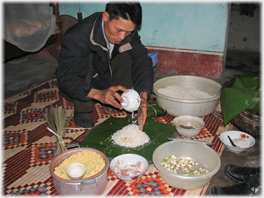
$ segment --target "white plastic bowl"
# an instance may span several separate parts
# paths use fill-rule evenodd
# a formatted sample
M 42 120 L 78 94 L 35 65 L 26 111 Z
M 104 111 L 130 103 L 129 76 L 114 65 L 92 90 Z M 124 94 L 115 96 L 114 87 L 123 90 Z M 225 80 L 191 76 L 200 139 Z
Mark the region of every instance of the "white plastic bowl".
M 255 139 L 250 135 L 246 133 L 239 131 L 225 131 L 227 132 L 223 132 L 220 136 L 220 139 L 223 144 L 225 144 L 225 145 L 231 152 L 236 153 L 240 153 L 245 150 L 251 147 L 255 144 Z M 247 141 L 247 146 L 242 145 L 242 147 L 236 147 L 232 146 L 232 145 L 227 136 L 228 136 L 232 139 L 235 144 L 236 142 L 236 140 L 234 139 L 242 138 L 242 140 Z M 238 144 L 237 146 L 239 146 Z
M 177 132 L 186 137 L 192 137 L 198 135 L 205 124 L 202 118 L 197 117 L 195 116 L 183 115 L 181 116 L 175 117 L 173 120 L 173 122 L 176 128 Z M 184 128 L 186 127 L 191 127 L 192 128 Z M 185 127 L 181 127 L 184 126 L 186 126 Z
M 157 102 L 160 107 L 167 111 L 167 113 L 174 116 L 187 115 L 202 117 L 214 112 L 219 102 L 221 91 L 222 86 L 218 83 L 212 80 L 206 78 L 194 76 L 188 76 L 182 75 L 180 76 L 174 76 L 166 77 L 158 80 L 154 83 L 153 90 L 154 94 L 155 92 Z M 179 86 L 190 85 L 196 87 L 214 96 L 213 97 L 205 99 L 197 99 L 191 100 L 183 99 L 179 99 L 167 96 L 164 95 L 158 92 L 158 88 L 165 88 L 171 85 L 181 85 Z
M 135 154 L 123 154 L 118 156 L 113 159 L 112 160 L 110 164 L 110 168 L 115 175 L 120 179 L 128 183 L 131 183 L 140 178 L 144 174 L 148 167 L 148 163 L 146 159 L 143 157 L 139 155 Z M 121 164 L 125 167 L 125 165 L 129 164 L 134 165 L 138 162 L 139 161 L 140 161 L 144 164 L 144 168 L 142 172 L 139 175 L 131 177 L 132 176 L 126 176 L 118 174 L 115 173 L 114 169 L 116 165 Z
M 158 170 L 161 177 L 166 183 L 172 186 L 180 189 L 191 190 L 200 188 L 204 186 L 209 183 L 211 179 L 218 171 L 220 169 L 221 163 L 219 155 L 211 148 L 202 143 L 181 142 L 175 141 L 171 141 L 162 144 L 156 148 L 153 154 L 153 162 L 155 166 Z M 204 168 L 210 169 L 208 173 L 202 175 L 190 176 L 186 176 L 171 172 L 165 169 L 161 164 L 164 159 L 172 154 L 180 158 L 188 156 L 188 158 L 194 159 L 195 161 L 204 166 Z

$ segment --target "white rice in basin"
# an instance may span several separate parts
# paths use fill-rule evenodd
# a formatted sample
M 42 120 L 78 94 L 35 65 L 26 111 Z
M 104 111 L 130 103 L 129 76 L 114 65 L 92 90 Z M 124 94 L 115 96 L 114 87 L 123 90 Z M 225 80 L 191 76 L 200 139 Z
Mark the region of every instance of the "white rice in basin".
M 147 134 L 140 130 L 138 125 L 134 124 L 131 124 L 124 127 L 120 130 L 119 130 L 112 135 L 112 139 L 114 142 L 116 144 L 120 146 L 130 148 L 134 148 L 145 144 L 149 142 L 150 140 L 150 139 Z
M 165 88 L 159 88 L 158 91 L 160 93 L 166 96 L 167 96 L 179 99 L 205 99 L 213 97 L 215 95 L 210 95 L 210 94 L 196 87 L 189 85 L 182 85 L 184 86 L 176 85 L 171 85 Z

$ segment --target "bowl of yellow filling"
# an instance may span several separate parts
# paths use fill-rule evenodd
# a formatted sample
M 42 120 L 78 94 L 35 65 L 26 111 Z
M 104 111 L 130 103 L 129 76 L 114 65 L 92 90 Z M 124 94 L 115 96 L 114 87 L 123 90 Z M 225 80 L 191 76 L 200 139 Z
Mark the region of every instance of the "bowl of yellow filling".
M 50 173 L 53 178 L 54 185 L 59 195 L 101 195 L 104 191 L 106 187 L 108 179 L 107 178 L 107 172 L 109 168 L 109 163 L 108 159 L 105 154 L 100 151 L 96 149 L 82 147 L 84 148 L 76 148 L 67 150 L 61 153 L 55 157 L 52 161 L 50 165 Z M 84 172 L 83 176 L 78 178 L 79 174 Z

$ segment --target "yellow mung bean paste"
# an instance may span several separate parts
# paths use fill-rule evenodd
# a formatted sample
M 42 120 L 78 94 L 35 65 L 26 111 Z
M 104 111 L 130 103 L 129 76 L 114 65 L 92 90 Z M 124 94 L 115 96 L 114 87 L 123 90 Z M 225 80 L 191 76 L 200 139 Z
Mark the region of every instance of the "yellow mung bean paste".
M 72 155 L 68 158 L 63 161 L 60 165 L 56 167 L 54 173 L 58 176 L 65 179 L 70 179 L 68 175 L 67 174 L 67 169 L 70 164 L 78 162 L 84 164 L 86 168 L 86 172 L 83 178 L 87 178 L 92 176 L 96 174 L 101 171 L 104 167 L 105 166 L 105 162 L 101 155 L 93 151 L 89 150 L 85 150 L 83 151 L 77 152 Z

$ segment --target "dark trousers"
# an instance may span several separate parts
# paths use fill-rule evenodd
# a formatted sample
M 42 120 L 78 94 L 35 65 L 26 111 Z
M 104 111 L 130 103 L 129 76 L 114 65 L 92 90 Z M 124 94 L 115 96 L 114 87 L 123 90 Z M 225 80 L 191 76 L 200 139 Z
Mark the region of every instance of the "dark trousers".
M 132 89 L 132 84 L 131 69 L 132 61 L 130 56 L 128 52 L 123 52 L 125 53 L 118 54 L 112 61 L 111 59 L 112 77 L 112 86 L 122 85 L 128 89 Z M 60 90 L 61 95 L 66 99 L 71 102 L 72 102 L 74 106 L 74 110 L 78 112 L 92 112 L 93 109 L 92 104 L 92 100 L 84 102 L 83 101 L 79 101 L 75 99 L 71 98 L 65 93 Z M 90 84 L 92 80 L 93 57 L 93 54 L 89 54 L 89 70 L 87 75 L 85 81 L 86 82 Z M 93 86 L 96 87 L 96 85 Z

